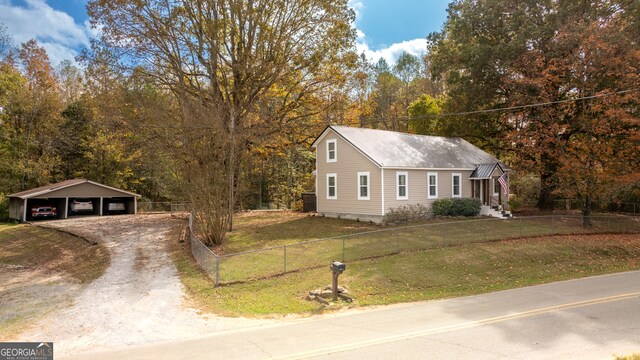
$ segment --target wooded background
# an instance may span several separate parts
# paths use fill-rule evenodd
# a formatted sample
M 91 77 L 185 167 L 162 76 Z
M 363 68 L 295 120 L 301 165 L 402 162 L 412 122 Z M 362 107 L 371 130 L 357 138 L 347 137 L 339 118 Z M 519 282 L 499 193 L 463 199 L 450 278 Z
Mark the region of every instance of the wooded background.
M 141 194 L 145 201 L 189 201 L 210 244 L 222 244 L 226 232 L 233 229 L 233 211 L 263 207 L 301 209 L 301 192 L 314 189 L 314 156 L 310 144 L 326 125 L 337 124 L 443 136 L 460 136 L 507 162 L 515 170 L 511 180 L 514 203 L 535 200 L 540 209 L 552 209 L 556 198 L 579 198 L 588 216 L 592 202 L 640 201 L 640 134 L 639 130 L 640 70 L 640 2 L 632 0 L 563 1 L 543 0 L 460 0 L 449 4 L 448 18 L 440 32 L 427 34 L 428 46 L 422 58 L 403 53 L 394 64 L 368 59 L 355 52 L 354 14 L 345 0 L 193 0 L 187 1 L 143 0 L 138 1 L 94 0 L 87 5 L 92 24 L 102 32 L 75 62 L 66 61 L 53 68 L 44 49 L 33 40 L 16 45 L 4 26 L 0 30 L 0 215 L 6 217 L 6 194 L 78 176 Z

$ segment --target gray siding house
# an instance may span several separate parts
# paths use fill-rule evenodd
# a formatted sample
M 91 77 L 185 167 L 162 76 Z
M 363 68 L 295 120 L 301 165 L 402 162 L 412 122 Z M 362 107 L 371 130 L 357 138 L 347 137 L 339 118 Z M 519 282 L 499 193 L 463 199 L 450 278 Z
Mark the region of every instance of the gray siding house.
M 461 138 L 453 138 L 417 135 L 389 131 L 338 126 L 328 126 L 313 143 L 316 153 L 316 180 L 317 212 L 324 216 L 380 222 L 389 209 L 410 204 L 423 204 L 429 206 L 437 199 L 459 197 L 480 199 L 483 206 L 481 214 L 493 215 L 492 207 L 505 204 L 507 199 L 502 190 L 498 178 L 511 170 L 504 163 Z

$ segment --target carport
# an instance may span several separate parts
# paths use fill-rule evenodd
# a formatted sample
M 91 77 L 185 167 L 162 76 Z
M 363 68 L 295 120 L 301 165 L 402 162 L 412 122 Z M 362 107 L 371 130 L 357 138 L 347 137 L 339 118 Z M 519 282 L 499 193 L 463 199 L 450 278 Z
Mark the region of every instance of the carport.
M 97 215 L 104 215 L 108 213 L 108 204 L 114 202 L 120 202 L 125 204 L 125 210 L 121 213 L 136 214 L 137 210 L 137 199 L 140 195 L 84 179 L 74 179 L 32 189 L 9 195 L 9 209 L 11 218 L 21 221 L 31 221 L 30 209 L 35 206 L 46 205 L 57 207 L 57 218 L 68 218 L 71 214 L 71 205 L 74 200 L 79 199 L 86 202 L 91 202 L 93 210 L 84 214 Z

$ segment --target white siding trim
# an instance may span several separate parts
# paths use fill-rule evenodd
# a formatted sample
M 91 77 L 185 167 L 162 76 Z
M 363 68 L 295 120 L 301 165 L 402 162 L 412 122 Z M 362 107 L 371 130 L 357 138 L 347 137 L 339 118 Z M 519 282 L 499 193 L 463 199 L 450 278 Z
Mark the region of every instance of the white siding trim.
M 462 177 L 461 173 L 452 173 L 452 179 L 451 177 L 452 185 L 452 198 L 461 198 L 462 196 L 463 191 L 462 188 Z M 454 178 L 457 177 L 458 177 L 459 194 L 458 192 L 457 196 L 454 191 L 455 189 L 454 182 Z
M 357 196 L 358 200 L 370 200 L 371 181 L 370 172 L 366 171 L 368 172 L 358 172 L 357 175 Z M 361 196 L 361 191 L 360 193 L 361 188 L 360 181 L 361 176 L 366 176 L 367 182 L 366 186 L 367 190 L 367 196 Z
M 438 173 L 436 172 L 428 172 L 427 175 L 427 198 L 430 199 L 437 199 L 438 197 Z M 435 176 L 435 195 L 431 195 L 431 189 L 430 178 L 431 176 Z
M 384 216 L 385 214 L 385 201 L 384 182 L 384 168 L 381 168 L 381 215 Z
M 397 172 L 396 173 L 396 199 L 399 200 L 408 200 L 409 198 L 409 187 L 408 172 L 404 171 L 399 171 Z M 400 196 L 400 192 L 399 177 L 404 175 L 405 179 L 405 196 Z
M 335 173 L 330 173 L 326 174 L 326 199 L 330 200 L 334 200 L 337 199 L 337 174 Z M 334 184 L 335 192 L 333 197 L 329 195 L 329 180 L 330 176 L 334 178 Z
M 326 140 L 326 162 L 330 163 L 333 162 L 337 162 L 337 139 L 333 138 L 335 139 L 330 139 Z M 333 155 L 334 153 L 334 157 L 332 160 L 329 155 L 330 155 L 329 144 L 333 144 L 334 146 Z

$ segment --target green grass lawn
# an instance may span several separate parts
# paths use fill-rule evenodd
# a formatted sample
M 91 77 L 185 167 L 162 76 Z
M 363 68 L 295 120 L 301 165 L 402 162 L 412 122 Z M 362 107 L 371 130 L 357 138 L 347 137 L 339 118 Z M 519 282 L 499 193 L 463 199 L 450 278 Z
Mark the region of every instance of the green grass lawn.
M 367 306 L 469 295 L 560 280 L 621 271 L 640 269 L 640 237 L 636 234 L 580 234 L 581 226 L 569 221 L 566 232 L 579 234 L 571 235 L 525 237 L 514 240 L 479 242 L 506 235 L 514 223 L 500 222 L 501 226 L 488 229 L 486 240 L 484 234 L 478 240 L 478 231 L 492 223 L 479 223 L 465 229 L 446 227 L 445 239 L 452 239 L 446 246 L 437 246 L 427 250 L 416 250 L 412 243 L 431 239 L 437 243 L 442 230 L 418 239 L 413 238 L 410 228 L 393 230 L 398 232 L 398 242 L 388 241 L 397 253 L 386 256 L 361 260 L 347 259 L 347 271 L 340 278 L 340 283 L 347 286 L 356 300 L 354 304 L 337 304 L 326 308 L 318 303 L 305 300 L 307 292 L 330 284 L 329 261 L 324 262 L 325 266 L 297 271 L 264 279 L 214 288 L 210 279 L 203 273 L 189 254 L 188 243 L 171 242 L 171 252 L 182 280 L 196 305 L 205 311 L 234 316 L 275 316 L 293 313 L 310 314 L 347 306 Z M 537 236 L 545 227 L 538 222 L 523 222 L 514 230 L 525 235 L 535 230 Z M 249 261 L 245 257 L 244 262 L 233 265 L 251 269 L 264 267 L 263 258 Z M 271 234 L 262 238 L 261 245 L 276 237 L 275 222 L 268 225 L 262 223 L 260 227 L 270 227 Z M 295 227 L 291 229 L 301 237 L 308 232 Z M 371 235 L 370 244 L 384 240 Z M 300 255 L 299 263 L 311 261 Z M 274 263 L 282 264 L 274 255 Z M 245 237 L 243 241 L 250 242 L 250 237 Z M 333 234 L 341 230 L 332 228 Z M 560 224 L 548 224 L 549 228 Z M 302 221 L 317 221 L 312 218 Z M 312 253 L 319 254 L 316 248 Z
M 241 213 L 234 217 L 234 230 L 229 236 L 228 241 L 224 248 L 224 253 L 234 253 L 261 248 L 295 243 L 320 238 L 330 237 L 379 229 L 383 227 L 371 223 L 357 222 L 349 220 L 328 218 L 317 216 L 312 216 L 302 213 L 283 211 L 275 211 L 271 212 L 251 212 Z
M 276 275 L 286 271 L 294 271 L 324 266 L 333 260 L 350 261 L 398 253 L 440 248 L 480 242 L 556 234 L 605 233 L 618 232 L 623 233 L 640 231 L 640 220 L 625 216 L 611 217 L 593 216 L 593 227 L 586 229 L 582 227 L 582 218 L 578 216 L 524 217 L 507 221 L 493 218 L 431 220 L 409 226 L 381 226 L 372 224 L 286 212 L 258 212 L 241 214 L 238 218 L 236 230 L 230 234 L 228 242 L 224 248 L 224 256 L 220 257 L 218 266 L 220 283 L 232 283 Z M 334 239 L 314 241 L 316 238 L 339 237 Z

